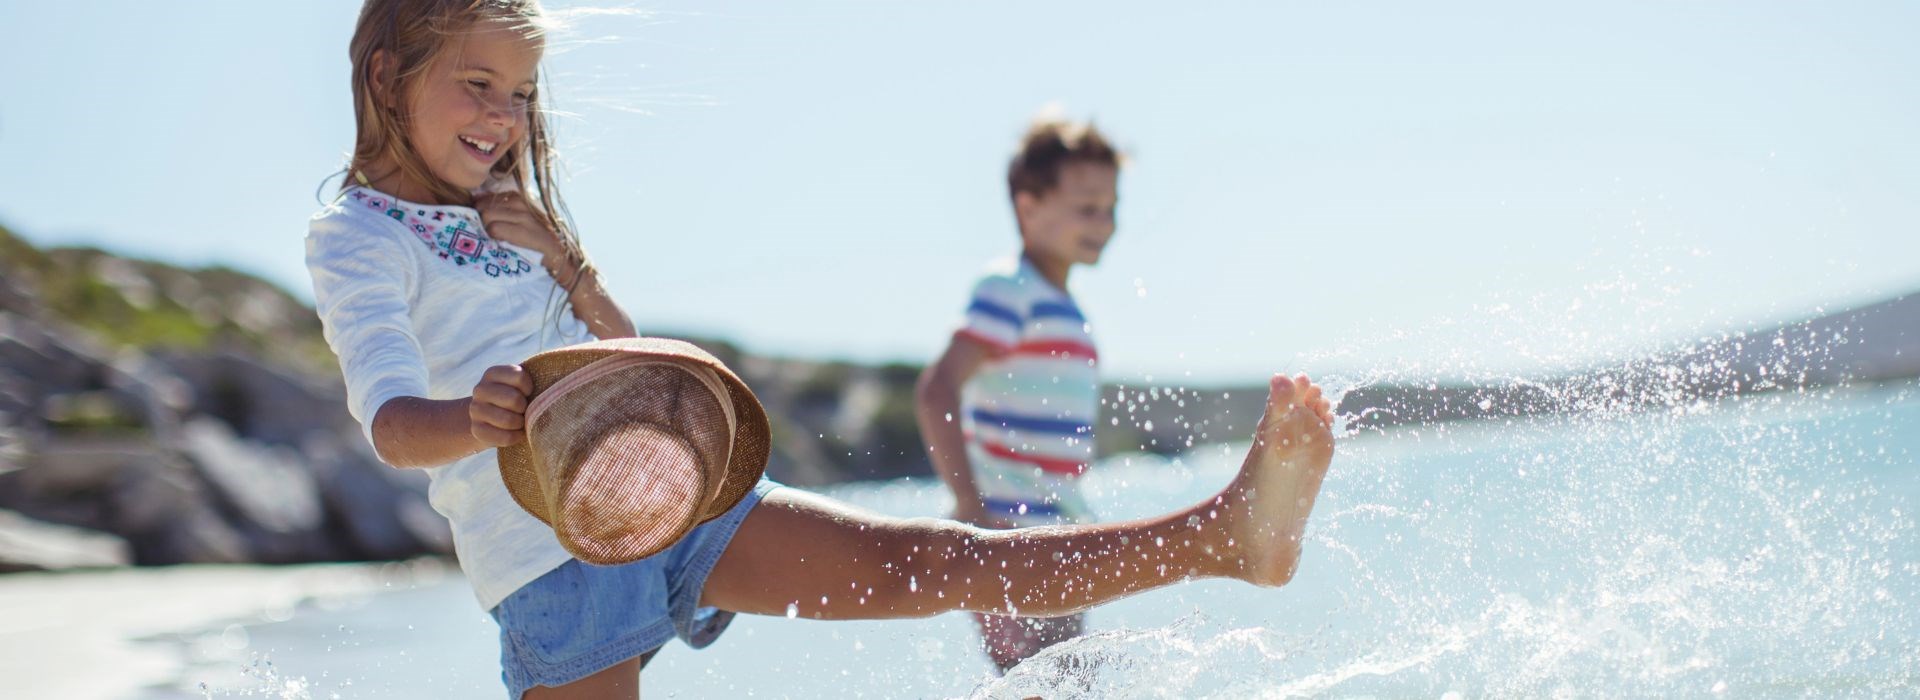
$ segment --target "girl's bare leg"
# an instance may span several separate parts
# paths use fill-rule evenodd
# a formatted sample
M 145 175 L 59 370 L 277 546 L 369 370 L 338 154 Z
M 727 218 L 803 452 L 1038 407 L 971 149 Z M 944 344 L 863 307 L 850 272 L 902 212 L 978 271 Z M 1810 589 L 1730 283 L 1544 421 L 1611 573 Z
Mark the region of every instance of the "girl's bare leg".
M 522 695 L 522 700 L 639 700 L 641 660 L 637 657 L 622 662 L 582 679 L 561 687 L 535 686 Z
M 1187 578 L 1230 577 L 1269 587 L 1290 581 L 1300 554 L 1300 538 L 1333 452 L 1329 410 L 1317 387 L 1304 378 L 1277 377 L 1251 451 L 1234 481 L 1212 499 L 1161 517 L 1118 523 L 989 531 L 947 520 L 889 518 L 794 489 L 775 491 L 752 511 L 708 578 L 702 604 L 739 612 L 827 619 L 868 619 L 922 617 L 955 610 L 1038 616 L 1059 616 Z

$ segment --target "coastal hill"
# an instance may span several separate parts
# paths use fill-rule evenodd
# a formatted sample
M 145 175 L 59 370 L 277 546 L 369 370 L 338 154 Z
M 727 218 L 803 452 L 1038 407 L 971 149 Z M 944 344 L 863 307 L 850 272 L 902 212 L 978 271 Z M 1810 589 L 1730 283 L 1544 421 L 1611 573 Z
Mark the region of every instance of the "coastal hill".
M 291 294 L 245 272 L 219 267 L 191 269 L 84 248 L 39 249 L 0 226 L 0 570 L 211 562 L 279 563 L 397 558 L 450 551 L 445 523 L 426 504 L 424 474 L 381 465 L 345 410 L 344 387 L 311 308 Z M 1889 380 L 1920 375 L 1920 293 L 1819 318 L 1694 343 L 1667 353 L 1535 383 L 1484 386 L 1368 385 L 1346 394 L 1340 407 L 1363 429 L 1383 430 L 1410 423 L 1561 412 L 1844 382 Z M 686 338 L 710 350 L 742 376 L 769 410 L 775 442 L 769 475 L 797 487 L 932 474 L 914 419 L 912 392 L 918 365 L 867 365 L 759 356 L 717 339 Z M 1246 439 L 1260 412 L 1265 387 L 1108 386 L 1104 388 L 1095 446 L 1101 456 L 1137 450 L 1172 455 L 1202 444 Z
M 1440 421 L 1612 410 L 1639 410 L 1650 405 L 1675 406 L 1761 392 L 1896 381 L 1920 376 L 1920 291 L 1884 301 L 1798 321 L 1698 339 L 1669 350 L 1597 366 L 1536 382 L 1515 380 L 1481 382 L 1474 385 L 1368 386 L 1349 393 L 1342 402 L 1342 411 L 1359 416 L 1360 428 L 1384 429 L 1399 425 Z

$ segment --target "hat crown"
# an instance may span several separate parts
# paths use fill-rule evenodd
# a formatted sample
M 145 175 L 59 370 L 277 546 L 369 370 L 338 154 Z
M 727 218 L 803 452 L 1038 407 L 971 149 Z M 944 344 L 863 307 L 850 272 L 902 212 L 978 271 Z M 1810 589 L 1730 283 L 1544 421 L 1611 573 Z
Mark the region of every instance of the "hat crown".
M 535 396 L 527 412 L 527 442 L 500 449 L 501 475 L 517 504 L 553 527 L 562 546 L 580 560 L 600 565 L 635 561 L 668 547 L 698 523 L 725 512 L 760 479 L 768 451 L 766 416 L 752 395 L 718 360 L 688 344 L 659 339 L 592 342 L 539 354 L 524 363 L 535 384 Z

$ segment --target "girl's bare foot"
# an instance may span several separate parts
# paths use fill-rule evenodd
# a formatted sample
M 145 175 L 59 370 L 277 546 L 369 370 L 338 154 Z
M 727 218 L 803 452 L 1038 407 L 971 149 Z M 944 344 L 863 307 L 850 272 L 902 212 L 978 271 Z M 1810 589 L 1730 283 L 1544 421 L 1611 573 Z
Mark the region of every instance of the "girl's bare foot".
M 1257 585 L 1278 586 L 1289 582 L 1297 566 L 1307 520 L 1333 455 L 1332 418 L 1328 402 L 1304 374 L 1291 379 L 1276 375 L 1271 381 L 1269 400 L 1248 456 L 1235 480 L 1220 496 L 1229 551 L 1239 552 L 1240 578 Z

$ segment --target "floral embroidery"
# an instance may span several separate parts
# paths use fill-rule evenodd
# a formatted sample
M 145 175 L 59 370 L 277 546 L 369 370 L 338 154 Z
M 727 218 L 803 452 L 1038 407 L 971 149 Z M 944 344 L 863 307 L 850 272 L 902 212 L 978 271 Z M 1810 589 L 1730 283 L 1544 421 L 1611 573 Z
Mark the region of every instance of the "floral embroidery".
M 401 222 L 442 259 L 462 267 L 471 267 L 495 278 L 514 277 L 530 273 L 533 265 L 517 253 L 500 245 L 478 229 L 479 223 L 473 215 L 460 211 L 414 209 L 411 213 L 399 207 L 399 202 L 355 188 L 349 196 L 371 209 Z

